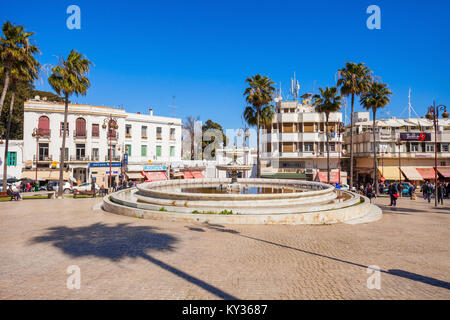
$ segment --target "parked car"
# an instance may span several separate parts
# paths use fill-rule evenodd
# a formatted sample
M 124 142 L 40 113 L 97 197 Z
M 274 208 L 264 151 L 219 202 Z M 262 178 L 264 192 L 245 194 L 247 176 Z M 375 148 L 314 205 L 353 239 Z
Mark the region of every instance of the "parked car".
M 63 186 L 63 193 L 65 194 L 69 194 L 73 192 L 73 185 L 66 181 L 64 181 Z M 49 191 L 58 191 L 59 187 L 59 181 L 57 181 L 48 184 L 47 189 Z
M 92 183 L 84 183 L 78 186 L 75 186 L 74 185 L 73 190 L 82 191 L 90 191 L 92 187 L 91 184 Z M 96 191 L 97 193 L 100 189 L 100 188 L 96 183 L 95 186 Z
M 12 186 L 12 190 L 15 192 L 20 192 L 19 188 L 15 185 L 10 183 L 7 183 L 7 187 L 8 189 L 10 185 Z M 0 184 L 0 192 L 3 192 L 3 186 L 4 185 Z M 5 191 L 6 193 L 6 190 Z

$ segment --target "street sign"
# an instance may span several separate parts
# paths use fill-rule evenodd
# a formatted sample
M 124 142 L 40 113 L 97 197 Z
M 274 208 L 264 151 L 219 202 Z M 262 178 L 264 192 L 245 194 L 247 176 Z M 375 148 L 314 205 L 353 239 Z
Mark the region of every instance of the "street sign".
M 167 170 L 167 166 L 165 165 L 145 165 L 143 169 L 145 169 L 142 171 L 165 171 Z
M 431 133 L 426 133 L 412 132 L 408 132 L 406 133 L 400 133 L 400 140 L 403 141 L 421 141 L 419 142 L 427 141 L 431 141 Z

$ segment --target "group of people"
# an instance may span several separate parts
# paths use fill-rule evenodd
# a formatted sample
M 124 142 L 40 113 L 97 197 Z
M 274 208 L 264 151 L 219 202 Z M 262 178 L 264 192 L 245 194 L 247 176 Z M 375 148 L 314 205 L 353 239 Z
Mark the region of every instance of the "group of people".
M 423 194 L 423 198 L 429 202 L 430 204 L 432 195 L 435 194 L 436 197 L 437 195 L 438 205 L 439 203 L 443 205 L 443 202 L 444 198 L 450 198 L 450 182 L 445 183 L 441 182 L 438 182 L 437 187 L 433 184 L 428 181 L 426 183 L 422 185 L 422 189 L 421 190 Z
M 39 191 L 39 186 L 38 182 L 25 181 L 21 181 L 19 187 L 20 192 L 28 192 Z

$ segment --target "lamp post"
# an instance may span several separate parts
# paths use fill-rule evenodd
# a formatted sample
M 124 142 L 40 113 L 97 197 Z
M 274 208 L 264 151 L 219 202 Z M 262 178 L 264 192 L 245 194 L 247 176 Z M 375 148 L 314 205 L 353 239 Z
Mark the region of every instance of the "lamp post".
M 117 118 L 113 117 L 111 116 L 113 115 L 109 115 L 109 117 L 104 119 L 102 127 L 104 130 L 108 129 L 107 133 L 109 140 L 109 160 L 110 164 L 109 179 L 109 188 L 111 188 L 112 180 L 112 136 L 113 130 L 117 130 L 118 129 Z
M 338 173 L 338 177 L 339 185 L 341 185 L 341 160 L 340 158 L 342 150 L 342 144 L 340 139 L 341 135 L 341 133 L 343 133 L 345 132 L 345 128 L 343 123 L 339 121 L 337 129 L 338 133 Z
M 38 156 L 39 139 L 41 135 L 38 128 L 34 128 L 32 133 L 32 137 L 36 138 L 36 163 L 35 176 L 35 180 L 37 183 L 38 167 L 38 160 L 39 154 Z
M 434 101 L 433 100 L 433 105 L 429 107 L 428 108 L 428 112 L 425 117 L 429 120 L 432 120 L 433 122 L 434 129 L 435 133 L 435 144 L 434 148 L 435 154 L 435 168 L 434 166 L 435 172 L 435 206 L 437 207 L 438 203 L 437 196 L 437 131 L 438 125 L 439 111 L 443 111 L 442 116 L 444 118 L 448 118 L 449 116 L 448 112 L 447 111 L 447 107 L 444 105 L 440 105 L 436 106 Z
M 398 145 L 398 160 L 399 178 L 399 188 L 400 190 L 401 184 L 401 153 L 400 153 L 402 142 L 399 137 L 399 139 L 396 142 L 397 147 Z M 400 196 L 401 198 L 402 196 L 402 192 L 403 191 L 399 190 Z

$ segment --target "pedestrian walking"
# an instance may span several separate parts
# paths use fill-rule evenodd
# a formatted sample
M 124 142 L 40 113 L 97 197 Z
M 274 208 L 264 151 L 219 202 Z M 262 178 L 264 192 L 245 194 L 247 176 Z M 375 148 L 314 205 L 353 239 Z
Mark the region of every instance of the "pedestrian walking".
M 426 198 L 428 201 L 429 204 L 431 201 L 431 196 L 433 192 L 433 189 L 430 183 L 431 182 L 427 182 L 427 183 L 424 187 L 424 191 Z
M 397 199 L 399 196 L 399 191 L 396 183 L 391 183 L 389 187 L 388 192 L 390 196 L 391 201 L 390 206 L 392 206 L 396 207 L 397 205 Z
M 445 188 L 442 183 L 439 183 L 437 186 L 436 193 L 438 201 L 437 200 L 438 205 L 439 203 L 443 205 L 443 200 L 445 192 Z

